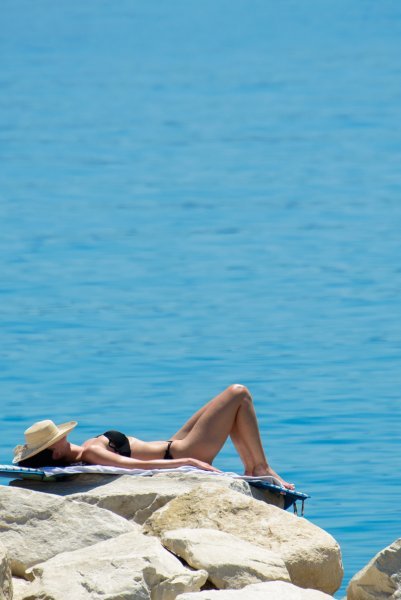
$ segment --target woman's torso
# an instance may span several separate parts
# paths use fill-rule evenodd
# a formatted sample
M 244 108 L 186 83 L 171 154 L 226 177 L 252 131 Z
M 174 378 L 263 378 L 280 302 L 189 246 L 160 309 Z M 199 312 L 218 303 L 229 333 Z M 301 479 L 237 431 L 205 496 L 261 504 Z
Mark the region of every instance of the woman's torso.
M 155 441 L 147 442 L 131 436 L 127 436 L 130 445 L 131 453 L 131 457 L 141 460 L 163 459 L 167 448 L 167 441 Z M 102 435 L 86 440 L 82 445 L 84 449 L 95 445 L 99 445 L 110 451 L 117 453 L 109 444 L 109 440 L 106 436 Z

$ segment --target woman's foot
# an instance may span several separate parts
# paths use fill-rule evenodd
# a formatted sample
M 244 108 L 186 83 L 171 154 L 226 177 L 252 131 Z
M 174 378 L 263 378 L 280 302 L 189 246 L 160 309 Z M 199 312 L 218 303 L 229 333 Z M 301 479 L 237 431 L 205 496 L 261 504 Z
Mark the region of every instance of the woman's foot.
M 291 490 L 295 490 L 295 484 L 287 482 L 276 473 L 270 466 L 266 465 L 258 465 L 253 469 L 252 476 L 269 476 L 273 477 L 279 481 L 281 485 L 287 489 Z

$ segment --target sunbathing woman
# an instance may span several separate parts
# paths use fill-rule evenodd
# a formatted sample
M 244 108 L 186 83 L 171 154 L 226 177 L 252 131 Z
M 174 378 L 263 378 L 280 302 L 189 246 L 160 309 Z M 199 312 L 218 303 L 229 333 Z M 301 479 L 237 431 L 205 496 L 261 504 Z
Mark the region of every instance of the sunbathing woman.
M 135 469 L 166 469 L 184 466 L 191 466 L 210 471 L 219 471 L 211 465 L 214 459 L 230 435 L 245 468 L 245 475 L 256 476 L 268 475 L 275 477 L 285 488 L 294 489 L 294 485 L 286 482 L 269 466 L 263 449 L 258 425 L 251 395 L 248 389 L 243 385 L 233 384 L 196 412 L 168 441 L 145 442 L 116 431 L 108 431 L 84 442 L 81 446 L 70 443 L 67 439 L 67 434 L 78 424 L 74 421 L 57 426 L 50 420 L 37 422 L 25 431 L 26 445 L 14 448 L 14 462 L 20 466 L 30 467 L 51 466 L 55 465 L 64 466 L 79 462 Z

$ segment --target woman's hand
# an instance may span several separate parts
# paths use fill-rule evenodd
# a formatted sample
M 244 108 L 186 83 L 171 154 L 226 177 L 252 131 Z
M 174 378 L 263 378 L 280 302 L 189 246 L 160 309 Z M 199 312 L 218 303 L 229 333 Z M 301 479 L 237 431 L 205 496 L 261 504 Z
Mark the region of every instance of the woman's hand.
M 176 461 L 182 463 L 178 466 L 190 466 L 198 468 L 203 470 L 221 473 L 221 471 L 208 463 L 202 461 L 194 458 L 184 458 L 180 459 L 174 459 L 174 463 Z

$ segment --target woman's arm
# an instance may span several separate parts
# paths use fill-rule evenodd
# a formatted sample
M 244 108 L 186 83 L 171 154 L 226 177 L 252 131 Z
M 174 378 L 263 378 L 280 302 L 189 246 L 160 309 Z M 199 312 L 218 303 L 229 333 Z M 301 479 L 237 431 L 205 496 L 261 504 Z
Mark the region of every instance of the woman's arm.
M 81 460 L 90 464 L 95 464 L 107 466 L 112 466 L 130 469 L 142 469 L 146 470 L 155 469 L 169 469 L 184 466 L 191 466 L 208 471 L 221 472 L 209 464 L 193 458 L 187 458 L 171 459 L 141 460 L 122 456 L 110 451 L 98 444 L 95 444 L 84 449 L 81 456 Z

